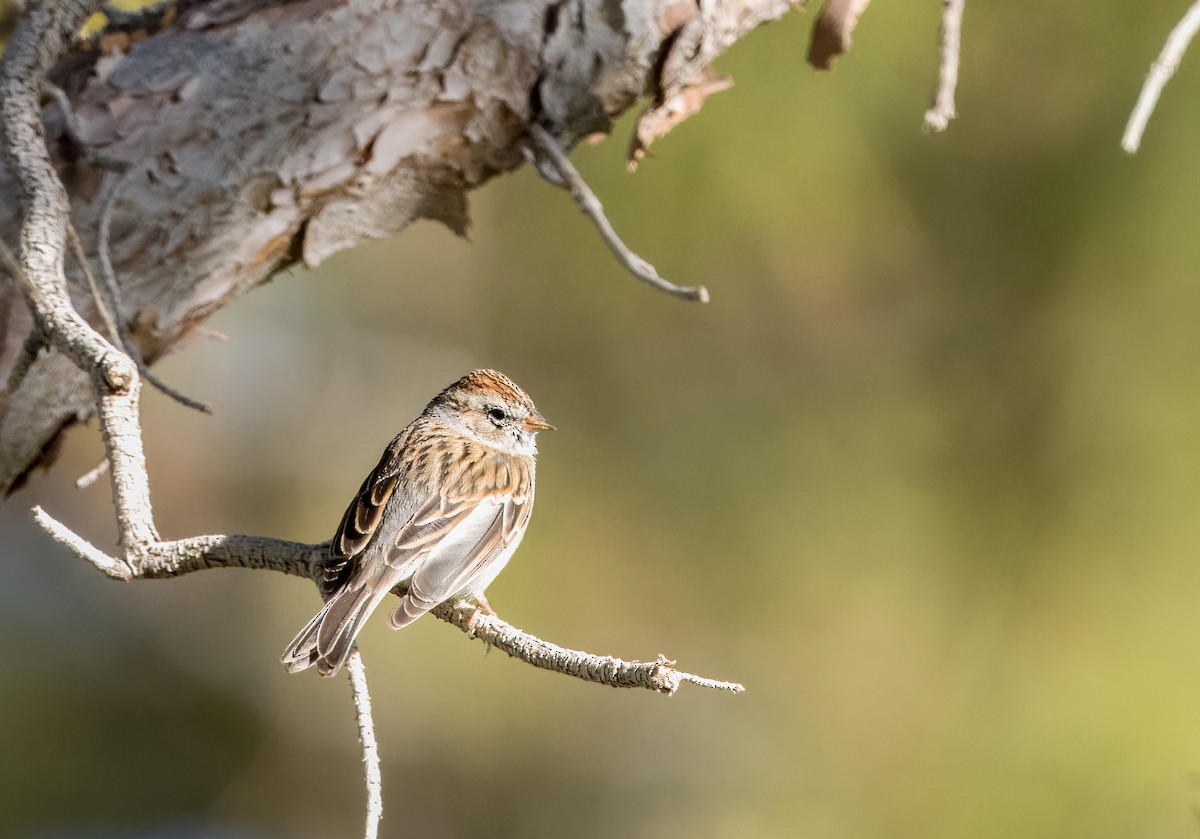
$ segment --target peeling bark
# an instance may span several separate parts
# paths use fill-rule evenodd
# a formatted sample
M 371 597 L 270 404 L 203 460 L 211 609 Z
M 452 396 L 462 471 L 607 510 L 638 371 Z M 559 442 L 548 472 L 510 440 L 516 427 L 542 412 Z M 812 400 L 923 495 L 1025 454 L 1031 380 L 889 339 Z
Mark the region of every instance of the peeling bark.
M 215 0 L 185 3 L 119 23 L 61 65 L 54 79 L 71 101 L 71 120 L 49 99 L 43 113 L 48 142 L 71 199 L 72 219 L 90 260 L 95 260 L 99 219 L 119 183 L 109 250 L 122 293 L 121 318 L 147 362 L 177 348 L 206 317 L 277 272 L 301 261 L 310 266 L 365 240 L 395 235 L 417 218 L 437 219 L 461 235 L 469 225 L 466 192 L 523 163 L 529 124 L 537 122 L 568 148 L 582 137 L 611 130 L 614 119 L 645 96 L 650 102 L 637 130 L 634 152 L 697 109 L 705 94 L 722 87 L 709 65 L 748 30 L 789 10 L 786 0 L 693 3 L 665 0 L 345 0 Z M 0 393 L 0 489 L 10 493 L 29 470 L 43 461 L 62 430 L 96 408 L 87 377 L 56 351 L 42 350 L 16 391 Z M 17 279 L 0 271 L 0 382 L 7 382 L 34 324 Z M 0 237 L 13 244 L 19 212 L 13 183 L 0 173 Z M 91 321 L 99 320 L 78 268 L 67 261 L 73 303 Z

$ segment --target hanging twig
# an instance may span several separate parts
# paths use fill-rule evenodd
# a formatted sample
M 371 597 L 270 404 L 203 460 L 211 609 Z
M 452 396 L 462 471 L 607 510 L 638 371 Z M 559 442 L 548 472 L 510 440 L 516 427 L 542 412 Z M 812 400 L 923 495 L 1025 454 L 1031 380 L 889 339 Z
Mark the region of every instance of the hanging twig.
M 615 231 L 606 216 L 601 203 L 555 139 L 546 129 L 534 123 L 529 125 L 528 131 L 536 149 L 550 166 L 549 170 L 539 164 L 542 160 L 534 159 L 535 166 L 545 179 L 557 186 L 569 189 L 580 208 L 594 223 L 605 243 L 625 268 L 637 278 L 662 291 L 680 298 L 705 303 L 709 301 L 709 294 L 705 286 L 681 287 L 669 282 L 660 276 L 654 266 L 627 247 Z
M 362 748 L 367 802 L 364 835 L 365 839 L 377 839 L 382 812 L 382 783 L 379 754 L 375 736 L 371 701 L 364 667 L 360 652 L 355 648 L 347 658 L 346 664 L 353 691 L 357 722 Z
M 42 84 L 42 92 L 49 97 L 59 109 L 63 117 L 63 132 L 66 140 L 73 145 L 76 151 L 87 163 L 102 169 L 115 172 L 122 172 L 128 169 L 128 163 L 98 154 L 92 146 L 86 142 L 80 128 L 78 121 L 66 92 L 56 85 L 47 81 Z
M 1200 26 L 1200 0 L 1196 1 L 1170 33 L 1158 58 L 1151 66 L 1137 101 L 1128 121 L 1121 143 L 1122 149 L 1131 155 L 1137 152 L 1144 132 L 1164 87 L 1176 71 L 1185 52 Z
M 150 371 L 139 349 L 133 342 L 124 318 L 119 315 L 122 309 L 120 292 L 111 259 L 109 243 L 112 218 L 116 204 L 131 176 L 131 171 L 119 179 L 102 210 L 97 233 L 97 251 L 102 275 L 112 306 L 117 313 L 116 327 L 120 344 L 137 364 L 142 377 L 163 394 L 185 406 L 206 414 L 213 414 L 211 406 L 185 395 L 167 384 Z
M 118 344 L 123 344 L 120 331 L 102 296 L 94 276 L 87 261 L 81 242 L 73 225 L 68 219 L 66 227 L 69 241 L 79 269 L 84 275 L 90 294 L 111 341 Z
M 943 0 L 942 19 L 940 31 L 939 66 L 938 81 L 932 107 L 925 113 L 924 126 L 928 131 L 941 132 L 947 128 L 950 120 L 957 118 L 955 97 L 960 61 L 962 20 L 965 0 Z

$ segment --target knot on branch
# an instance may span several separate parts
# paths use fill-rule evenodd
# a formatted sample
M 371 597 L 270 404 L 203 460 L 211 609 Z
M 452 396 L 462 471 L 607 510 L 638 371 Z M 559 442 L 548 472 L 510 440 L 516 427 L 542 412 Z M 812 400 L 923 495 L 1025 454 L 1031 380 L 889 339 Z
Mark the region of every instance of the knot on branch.
M 112 394 L 123 394 L 129 392 L 135 383 L 137 375 L 137 369 L 132 359 L 118 350 L 113 349 L 96 360 L 96 371 L 104 387 Z

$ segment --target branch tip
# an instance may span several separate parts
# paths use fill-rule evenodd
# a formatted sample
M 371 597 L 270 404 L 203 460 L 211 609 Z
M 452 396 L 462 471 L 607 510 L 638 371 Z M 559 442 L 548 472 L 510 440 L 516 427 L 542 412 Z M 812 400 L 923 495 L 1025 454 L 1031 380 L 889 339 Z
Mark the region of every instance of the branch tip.
M 108 473 L 110 467 L 107 458 L 102 460 L 93 468 L 76 480 L 75 484 L 77 489 L 84 490 L 92 486 L 95 482 Z
M 34 521 L 46 531 L 51 538 L 67 547 L 79 557 L 87 561 L 111 578 L 126 581 L 134 579 L 138 574 L 130 564 L 109 556 L 53 517 L 40 506 L 34 506 L 32 510 Z
M 683 287 L 673 284 L 660 276 L 653 265 L 626 246 L 610 223 L 598 198 L 572 163 L 556 139 L 541 125 L 532 122 L 528 127 L 528 133 L 541 157 L 533 157 L 537 169 L 544 179 L 553 185 L 568 189 L 584 214 L 590 218 L 607 246 L 621 264 L 637 278 L 657 289 L 678 298 L 704 303 L 709 302 L 709 293 L 704 286 Z
M 735 692 L 743 690 L 741 685 L 701 677 L 678 670 L 674 661 L 660 655 L 653 662 L 629 661 L 561 647 L 529 634 L 509 624 L 494 614 L 480 614 L 469 600 L 456 600 L 438 607 L 432 612 L 436 617 L 454 625 L 470 637 L 477 638 L 489 647 L 497 647 L 512 656 L 537 667 L 614 687 L 645 688 L 667 694 L 675 693 L 683 681 L 700 686 Z
M 966 0 L 943 0 L 942 17 L 940 36 L 938 81 L 932 106 L 924 115 L 924 130 L 931 132 L 941 132 L 947 128 L 951 120 L 957 117 L 955 97 L 960 62 L 962 18 Z
M 1176 26 L 1171 31 L 1160 54 L 1151 66 L 1134 108 L 1131 114 L 1121 141 L 1122 150 L 1131 155 L 1138 151 L 1144 132 L 1164 87 L 1176 71 L 1191 41 L 1200 27 L 1200 0 L 1196 0 Z

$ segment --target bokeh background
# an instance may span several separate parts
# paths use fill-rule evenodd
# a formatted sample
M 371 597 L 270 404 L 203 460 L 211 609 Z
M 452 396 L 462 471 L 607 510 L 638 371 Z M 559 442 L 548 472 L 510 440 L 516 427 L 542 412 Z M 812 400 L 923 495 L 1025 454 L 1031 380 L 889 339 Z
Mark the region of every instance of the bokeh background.
M 1200 826 L 1200 55 L 1189 56 L 1166 92 L 1138 157 L 1123 156 L 1117 142 L 1143 77 L 1185 2 L 1071 3 L 968 3 L 958 121 L 939 137 L 918 130 L 935 73 L 938 2 L 873 5 L 832 75 L 813 74 L 802 62 L 811 15 L 797 12 L 750 35 L 717 65 L 738 82 L 661 142 L 634 176 L 622 164 L 631 118 L 605 143 L 573 153 L 629 242 L 676 282 L 708 284 L 714 301 L 704 308 L 659 295 L 623 274 L 567 196 L 523 170 L 474 194 L 470 243 L 432 224 L 277 279 L 210 321 L 229 341 L 205 341 L 159 365 L 165 379 L 217 409 L 206 418 L 146 392 L 146 436 L 159 523 L 167 537 L 233 531 L 325 540 L 384 445 L 442 387 L 473 367 L 496 366 L 523 384 L 560 431 L 543 436 L 537 511 L 520 553 L 488 594 L 507 620 L 561 644 L 628 657 L 673 656 L 689 671 L 745 682 L 741 697 L 685 688 L 672 698 L 600 688 L 514 662 L 430 618 L 397 635 L 375 621 L 362 635 L 383 755 L 386 837 L 1196 837 Z M 211 571 L 172 581 L 114 585 L 52 543 L 28 521 L 38 503 L 106 545 L 114 539 L 107 488 L 72 488 L 102 453 L 94 427 L 73 430 L 60 462 L 0 508 L 0 835 L 20 837 L 351 837 L 360 831 L 364 796 L 348 683 L 284 673 L 276 657 L 320 603 L 310 583 L 262 572 Z

